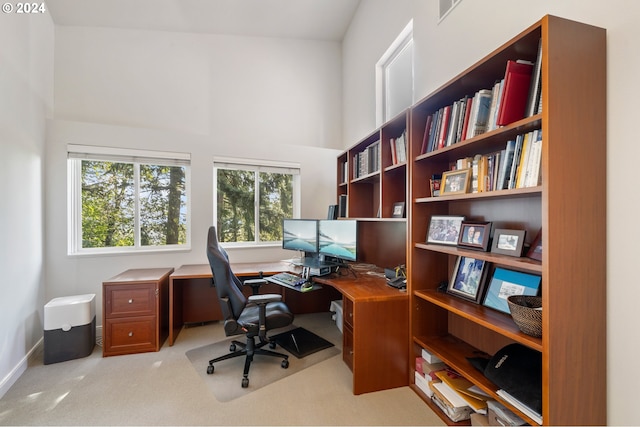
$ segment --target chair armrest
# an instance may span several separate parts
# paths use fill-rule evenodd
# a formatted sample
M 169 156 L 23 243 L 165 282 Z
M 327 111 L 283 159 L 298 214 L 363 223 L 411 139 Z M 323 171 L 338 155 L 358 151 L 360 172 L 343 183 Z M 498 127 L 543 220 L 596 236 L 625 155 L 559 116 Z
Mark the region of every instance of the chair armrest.
M 259 295 L 252 295 L 248 297 L 248 302 L 254 303 L 259 305 L 264 304 L 268 304 L 266 303 L 273 302 L 282 301 L 282 295 L 278 294 L 261 294 Z
M 251 286 L 252 288 L 252 294 L 257 296 L 260 286 L 264 285 L 268 283 L 265 279 L 260 278 L 258 279 L 249 279 L 244 281 L 243 284 L 245 286 Z
M 266 305 L 271 302 L 277 302 L 282 300 L 282 295 L 278 294 L 263 294 L 259 295 L 252 295 L 248 297 L 248 302 L 253 303 L 257 305 L 259 310 L 259 336 L 262 340 L 266 338 Z

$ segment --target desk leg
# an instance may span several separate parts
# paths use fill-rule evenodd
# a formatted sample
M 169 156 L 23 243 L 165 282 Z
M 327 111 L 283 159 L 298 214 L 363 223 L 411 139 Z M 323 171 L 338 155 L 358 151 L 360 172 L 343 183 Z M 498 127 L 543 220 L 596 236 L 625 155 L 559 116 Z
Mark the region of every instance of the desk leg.
M 176 283 L 173 278 L 171 278 L 169 288 L 169 336 L 168 340 L 171 347 L 173 345 L 183 325 L 183 316 L 182 312 L 183 308 L 183 299 L 180 284 Z

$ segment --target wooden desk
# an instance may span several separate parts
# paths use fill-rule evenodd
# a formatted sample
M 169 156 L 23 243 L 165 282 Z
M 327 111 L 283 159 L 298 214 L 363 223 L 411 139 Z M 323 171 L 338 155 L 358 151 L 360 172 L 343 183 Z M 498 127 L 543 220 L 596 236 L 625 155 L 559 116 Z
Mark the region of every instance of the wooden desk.
M 353 373 L 353 393 L 358 394 L 409 385 L 409 366 L 408 297 L 406 293 L 387 286 L 384 278 L 361 271 L 353 273 L 343 270 L 344 275 L 333 274 L 314 278 L 315 282 L 325 285 L 321 290 L 305 293 L 298 292 L 270 283 L 263 287 L 265 293 L 280 293 L 287 304 L 294 313 L 320 312 L 329 310 L 330 301 L 343 297 L 343 359 Z M 212 282 L 211 270 L 208 264 L 183 265 L 171 274 L 169 279 L 169 346 L 173 344 L 184 323 L 201 323 L 223 319 Z M 292 270 L 293 266 L 285 261 L 266 263 L 232 263 L 232 269 L 237 276 L 254 277 L 261 271 L 266 275 Z
M 353 372 L 353 394 L 358 394 L 409 385 L 409 338 L 408 327 L 409 299 L 406 293 L 387 286 L 384 278 L 361 272 L 354 274 L 349 272 L 341 277 L 336 274 L 313 278 L 316 282 L 333 287 L 343 295 L 343 359 Z
M 212 274 L 209 264 L 194 264 L 190 265 L 184 265 L 175 270 L 169 277 L 169 333 L 168 342 L 171 347 L 185 323 L 203 323 L 211 321 L 222 320 L 222 314 L 214 287 L 212 285 Z M 266 275 L 271 275 L 284 271 L 288 271 L 292 268 L 288 262 L 280 262 L 244 263 L 232 263 L 231 268 L 237 276 L 246 278 L 258 276 L 261 271 Z M 282 288 L 274 284 L 263 285 L 264 293 L 282 293 Z

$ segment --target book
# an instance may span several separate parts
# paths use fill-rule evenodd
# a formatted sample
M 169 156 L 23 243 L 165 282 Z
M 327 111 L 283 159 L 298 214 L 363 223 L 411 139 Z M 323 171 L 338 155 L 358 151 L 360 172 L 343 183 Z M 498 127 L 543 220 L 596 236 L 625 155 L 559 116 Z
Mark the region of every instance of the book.
M 424 130 L 423 140 L 420 152 L 420 154 L 424 154 L 427 152 L 429 145 L 429 136 L 431 129 L 431 128 L 433 121 L 433 114 L 428 116 L 427 117 Z
M 530 153 L 530 146 L 531 132 L 524 134 L 524 135 L 520 157 L 518 164 L 515 188 L 522 188 L 523 186 L 527 166 Z
M 531 146 L 531 150 L 529 162 L 524 184 L 525 187 L 533 187 L 540 184 L 541 157 L 542 153 L 542 130 L 537 130 L 533 132 Z
M 538 113 L 539 112 L 538 106 L 540 101 L 541 83 L 541 70 L 542 48 L 542 39 L 539 39 L 537 57 L 533 69 L 531 78 L 527 103 L 527 107 L 526 116 L 528 117 Z
M 445 147 L 449 123 L 451 112 L 451 105 L 443 107 L 442 119 L 440 124 L 440 128 L 438 138 L 438 143 L 437 148 L 440 149 Z
M 509 176 L 506 188 L 510 189 L 514 189 L 516 184 L 516 179 L 517 167 L 519 163 L 521 155 L 521 152 L 524 135 L 521 134 L 516 136 L 515 146 L 510 169 Z
M 497 128 L 496 122 L 497 116 L 497 110 L 498 110 L 501 91 L 502 85 L 502 80 L 497 80 L 494 84 L 492 91 L 492 96 L 489 113 L 489 117 L 487 121 L 487 131 L 489 131 Z
M 485 133 L 487 129 L 487 124 L 489 117 L 490 107 L 492 95 L 492 90 L 484 89 L 477 92 L 475 96 L 477 97 L 474 101 L 475 106 L 473 109 L 468 129 L 467 139 Z
M 501 163 L 499 167 L 498 178 L 496 185 L 496 190 L 501 190 L 507 188 L 508 184 L 513 157 L 515 149 L 516 141 L 514 140 L 508 140 L 504 153 L 501 157 Z
M 460 141 L 465 140 L 467 137 L 467 131 L 468 127 L 469 119 L 471 112 L 473 100 L 473 97 L 467 97 L 464 117 L 462 131 L 461 129 Z
M 499 105 L 497 118 L 496 122 L 498 126 L 504 126 L 521 119 L 525 117 L 530 86 L 533 63 L 526 61 L 517 61 L 509 60 L 507 63 L 504 80 L 504 91 Z
M 523 413 L 532 419 L 537 423 L 541 425 L 543 422 L 542 415 L 524 404 L 515 398 L 502 388 L 496 391 L 499 396 L 512 405 L 518 409 Z

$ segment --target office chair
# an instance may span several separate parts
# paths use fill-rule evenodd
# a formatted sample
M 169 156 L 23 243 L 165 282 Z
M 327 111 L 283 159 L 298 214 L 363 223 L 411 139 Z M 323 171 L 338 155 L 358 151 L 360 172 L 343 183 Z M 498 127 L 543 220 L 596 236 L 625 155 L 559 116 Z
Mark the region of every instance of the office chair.
M 246 343 L 233 340 L 230 346 L 230 353 L 210 360 L 207 369 L 207 374 L 214 374 L 214 364 L 220 361 L 241 356 L 246 356 L 242 384 L 243 389 L 249 386 L 248 374 L 253 357 L 257 354 L 283 358 L 281 365 L 285 370 L 289 366 L 288 355 L 261 348 L 268 343 L 271 349 L 275 349 L 276 343 L 268 338 L 266 333 L 270 330 L 285 327 L 292 324 L 294 316 L 282 300 L 282 296 L 278 294 L 258 294 L 257 290 L 260 285 L 268 283 L 263 279 L 245 280 L 244 285 L 253 286 L 253 294 L 247 298 L 242 291 L 243 283 L 235 276 L 230 267 L 227 253 L 218 243 L 216 228 L 211 226 L 208 233 L 207 250 L 207 255 L 213 276 L 213 281 L 220 304 L 224 320 L 224 330 L 227 337 L 244 333 L 246 337 Z M 260 340 L 256 344 L 256 336 Z M 240 346 L 240 350 L 235 349 Z

